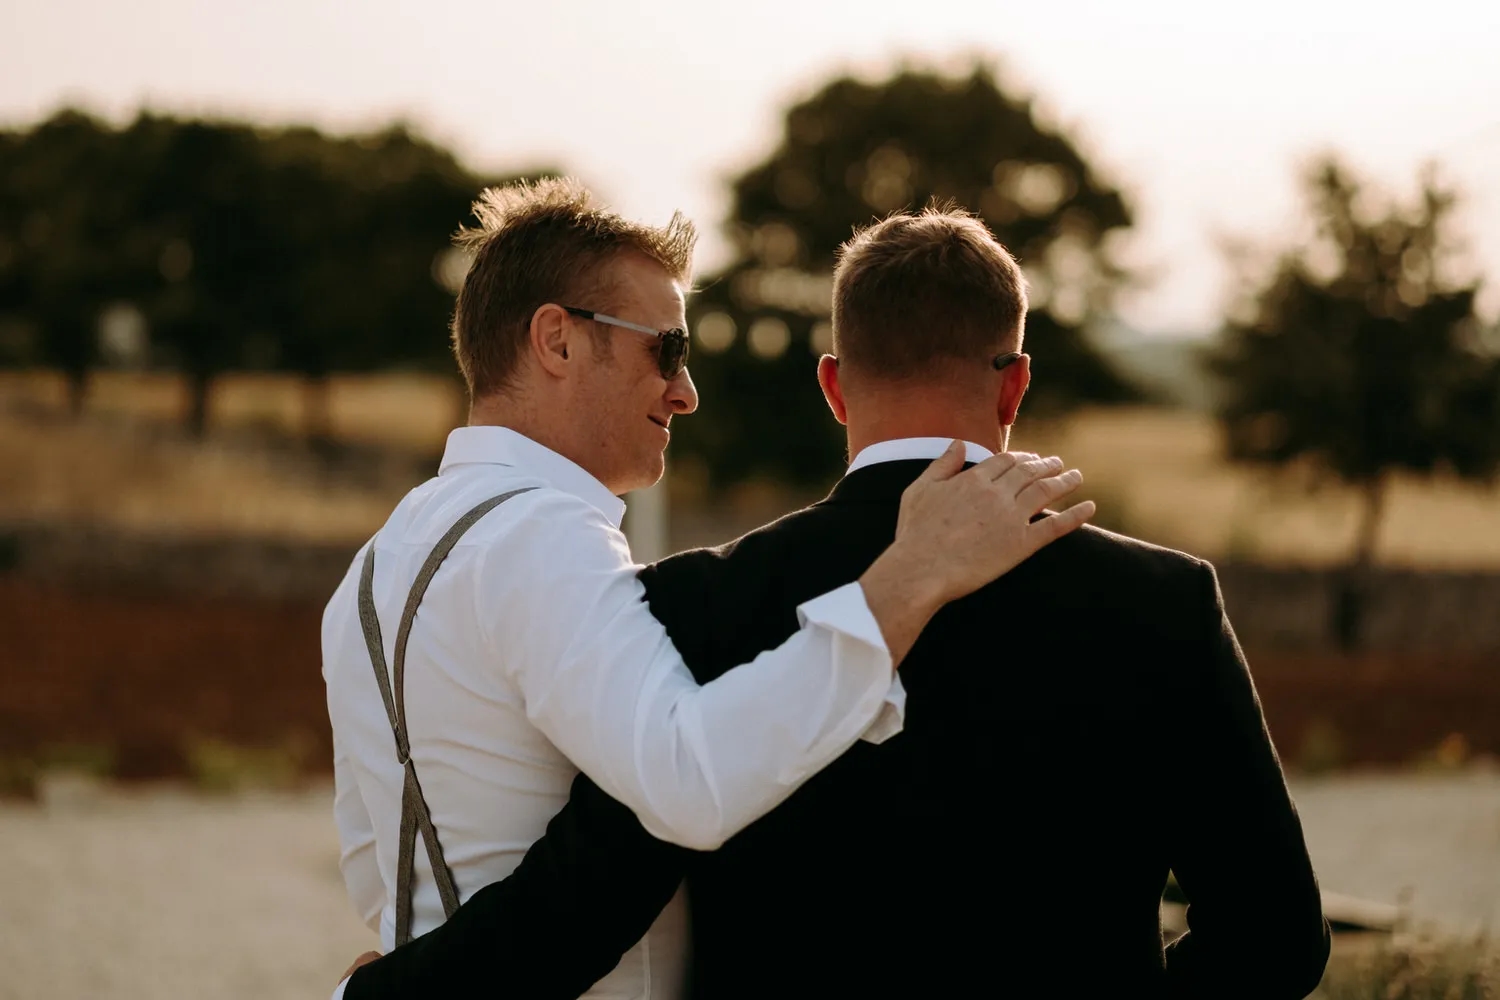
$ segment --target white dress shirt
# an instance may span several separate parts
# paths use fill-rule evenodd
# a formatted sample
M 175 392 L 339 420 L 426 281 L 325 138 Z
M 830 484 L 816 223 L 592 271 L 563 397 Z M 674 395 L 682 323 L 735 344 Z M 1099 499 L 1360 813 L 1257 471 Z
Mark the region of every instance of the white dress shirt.
M 517 433 L 500 427 L 464 427 L 451 432 L 438 476 L 407 494 L 375 538 L 374 595 L 390 660 L 400 612 L 419 567 L 439 538 L 469 509 L 489 497 L 531 485 L 472 526 L 430 584 L 411 633 L 406 662 L 405 695 L 412 756 L 461 899 L 510 873 L 564 803 L 579 768 L 634 812 L 653 835 L 695 849 L 712 849 L 779 803 L 861 737 L 879 742 L 902 728 L 905 694 L 859 584 L 849 584 L 799 607 L 802 629 L 776 649 L 700 688 L 649 608 L 619 524 L 625 505 L 581 467 Z M 388 951 L 394 944 L 394 889 L 403 773 L 356 611 L 362 549 L 324 612 L 322 646 L 335 756 L 335 816 L 342 844 L 341 867 L 354 905 Z M 680 991 L 686 928 L 681 892 L 646 936 L 588 996 L 671 999 Z M 443 921 L 443 909 L 423 849 L 416 850 L 413 932 L 421 934 Z
M 940 457 L 954 439 L 942 437 L 910 437 L 877 442 L 866 447 L 853 457 L 846 474 L 870 465 L 891 461 L 921 459 L 932 460 Z M 977 464 L 993 456 L 994 452 L 984 446 L 965 440 L 965 462 Z

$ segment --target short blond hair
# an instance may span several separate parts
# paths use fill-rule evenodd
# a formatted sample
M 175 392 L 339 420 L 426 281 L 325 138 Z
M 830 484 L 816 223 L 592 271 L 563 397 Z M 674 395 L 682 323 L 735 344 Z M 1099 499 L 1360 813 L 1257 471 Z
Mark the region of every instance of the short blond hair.
M 546 303 L 608 309 L 611 303 L 596 301 L 613 295 L 608 265 L 622 254 L 635 252 L 654 260 L 675 278 L 688 283 L 697 235 L 694 225 L 678 211 L 665 226 L 656 227 L 630 221 L 598 204 L 591 193 L 573 177 L 518 182 L 484 190 L 472 207 L 479 225 L 460 228 L 453 241 L 472 258 L 458 295 L 451 328 L 453 350 L 473 399 L 506 388 L 518 370 L 533 314 Z
M 1017 262 L 977 217 L 951 204 L 935 204 L 918 213 L 896 213 L 858 232 L 840 248 L 834 275 L 833 310 L 834 349 L 843 364 L 868 375 L 896 379 L 933 373 L 945 361 L 978 362 L 1019 345 L 1027 304 L 1025 279 Z

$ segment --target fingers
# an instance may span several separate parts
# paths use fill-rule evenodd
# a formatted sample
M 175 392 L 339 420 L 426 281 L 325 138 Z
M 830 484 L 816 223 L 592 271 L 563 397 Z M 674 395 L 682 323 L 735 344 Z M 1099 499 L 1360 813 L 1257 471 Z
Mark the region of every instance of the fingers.
M 1001 452 L 995 454 L 976 465 L 971 472 L 988 482 L 997 480 L 1014 468 L 1023 461 L 1037 458 L 1034 454 L 1022 452 Z
M 940 457 L 934 460 L 919 478 L 919 480 L 940 481 L 949 479 L 962 470 L 966 453 L 964 443 L 958 439 L 954 439 Z
M 1016 498 L 1016 504 L 1028 514 L 1033 514 L 1074 492 L 1082 482 L 1082 473 L 1076 469 L 1071 469 L 1058 475 L 1037 479 L 1022 489 Z
M 1028 528 L 1030 539 L 1035 545 L 1034 551 L 1041 548 L 1079 528 L 1092 517 L 1096 509 L 1094 501 L 1083 501 L 1059 513 L 1041 519 L 1030 524 Z
M 1021 453 L 1015 465 L 1004 473 L 996 480 L 995 485 L 1005 497 L 1016 497 L 1032 483 L 1042 477 L 1060 472 L 1063 467 L 1062 460 L 1055 456 L 1047 458 L 1039 458 Z

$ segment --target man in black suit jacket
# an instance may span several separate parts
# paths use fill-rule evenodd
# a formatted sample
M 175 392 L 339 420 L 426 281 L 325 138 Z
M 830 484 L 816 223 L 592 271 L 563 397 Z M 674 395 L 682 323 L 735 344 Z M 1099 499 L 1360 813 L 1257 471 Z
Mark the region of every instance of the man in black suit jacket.
M 1086 526 L 985 588 L 946 607 L 910 653 L 901 673 L 908 695 L 903 732 L 882 744 L 859 743 L 775 810 L 712 853 L 698 854 L 651 839 L 631 813 L 580 775 L 569 802 L 512 876 L 473 895 L 446 925 L 354 973 L 346 999 L 490 992 L 505 997 L 576 997 L 612 968 L 686 878 L 692 911 L 691 995 L 696 998 L 997 996 L 1285 998 L 1305 997 L 1319 982 L 1330 946 L 1316 879 L 1244 659 L 1225 615 L 1212 566 L 1183 554 Z M 848 243 L 835 276 L 835 358 L 824 357 L 818 375 L 837 418 L 848 424 L 853 468 L 826 499 L 720 548 L 682 553 L 642 571 L 650 604 L 700 681 L 709 680 L 791 635 L 798 603 L 858 576 L 893 538 L 901 493 L 952 436 L 967 439 L 972 457 L 1003 446 L 1029 379 L 1029 359 L 1019 353 L 1025 289 L 1016 264 L 976 220 L 955 211 L 892 216 Z M 1158 907 L 1170 871 L 1189 900 L 1189 932 L 1164 947 Z

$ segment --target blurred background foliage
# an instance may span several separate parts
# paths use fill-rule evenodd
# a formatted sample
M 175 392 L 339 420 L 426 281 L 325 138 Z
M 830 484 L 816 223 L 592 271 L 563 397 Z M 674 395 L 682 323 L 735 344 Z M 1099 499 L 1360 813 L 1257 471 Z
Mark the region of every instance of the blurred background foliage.
M 202 433 L 215 381 L 229 372 L 277 372 L 300 380 L 302 434 L 315 443 L 330 436 L 329 376 L 386 371 L 453 372 L 445 327 L 467 261 L 448 242 L 481 187 L 511 178 L 481 176 L 403 124 L 355 136 L 143 113 L 121 127 L 68 109 L 30 127 L 0 132 L 0 364 L 65 372 L 73 409 L 81 412 L 92 374 L 102 368 L 176 372 L 187 386 L 181 417 L 189 431 Z M 844 444 L 813 380 L 814 358 L 830 348 L 830 277 L 838 248 L 856 228 L 893 211 L 945 200 L 973 210 L 1021 260 L 1032 289 L 1026 342 L 1037 375 L 1025 411 L 1033 419 L 1092 405 L 1137 402 L 1145 395 L 1101 331 L 1113 328 L 1112 302 L 1131 279 L 1119 256 L 1133 219 L 1128 200 L 1069 138 L 977 63 L 965 73 L 906 68 L 880 81 L 838 76 L 786 111 L 779 146 L 731 180 L 730 263 L 702 279 L 689 308 L 702 410 L 679 427 L 672 461 L 685 479 L 719 490 L 757 479 L 815 488 L 838 476 Z M 1347 166 L 1331 160 L 1313 165 L 1305 180 L 1315 237 L 1247 274 L 1207 365 L 1220 380 L 1214 394 L 1231 460 L 1314 472 L 1364 491 L 1366 512 L 1350 557 L 1355 567 L 1371 562 L 1385 493 L 1394 472 L 1492 478 L 1500 453 L 1500 343 L 1473 311 L 1479 279 L 1452 276 L 1457 247 L 1446 232 L 1456 195 L 1428 175 L 1415 204 L 1378 203 Z
M 1313 473 L 1336 476 L 1366 493 L 1366 510 L 1356 559 L 1368 563 L 1385 487 L 1394 470 L 1429 473 L 1440 470 L 1480 479 L 1494 475 L 1500 454 L 1500 349 L 1474 312 L 1478 279 L 1455 280 L 1451 272 L 1458 248 L 1446 229 L 1456 196 L 1428 174 L 1416 205 L 1362 206 L 1362 187 L 1349 169 L 1333 158 L 1310 167 L 1304 183 L 1316 234 L 1308 245 L 1281 253 L 1267 281 L 1248 283 L 1210 363 L 1223 381 L 1220 411 L 1230 458 L 1279 466 L 1307 460 Z
M 1308 167 L 1303 181 L 1314 235 L 1305 245 L 1282 251 L 1260 281 L 1248 273 L 1209 364 L 1222 380 L 1219 411 L 1229 458 L 1299 472 L 1312 487 L 1332 478 L 1356 489 L 1362 496 L 1362 512 L 1341 594 L 1334 605 L 1332 630 L 1346 648 L 1358 643 L 1365 595 L 1390 482 L 1397 472 L 1491 480 L 1500 464 L 1500 347 L 1474 311 L 1479 280 L 1455 275 L 1460 249 L 1449 228 L 1456 197 L 1429 169 L 1414 204 L 1382 203 L 1337 158 L 1323 158 Z M 1253 260 L 1241 251 L 1241 267 L 1253 272 Z
M 102 366 L 180 371 L 191 387 L 183 420 L 201 434 L 213 379 L 228 371 L 279 371 L 305 379 L 305 431 L 314 440 L 327 434 L 326 384 L 330 373 L 402 368 L 451 371 L 445 330 L 464 260 L 449 249 L 449 238 L 482 186 L 510 178 L 479 178 L 450 154 L 398 124 L 371 134 L 335 138 L 308 127 L 269 129 L 236 122 L 187 120 L 144 113 L 121 129 L 69 109 L 27 130 L 0 133 L 0 363 L 48 366 L 67 373 L 74 409 L 82 407 L 90 373 Z
M 262 128 L 236 122 L 187 120 L 144 113 L 120 129 L 71 109 L 28 129 L 0 132 L 0 364 L 50 367 L 67 373 L 75 409 L 83 404 L 91 372 L 101 367 L 177 370 L 190 385 L 184 424 L 201 434 L 213 380 L 227 371 L 278 371 L 304 379 L 304 430 L 314 441 L 328 434 L 326 382 L 330 373 L 401 369 L 450 370 L 445 323 L 466 262 L 447 245 L 480 187 L 510 178 L 478 177 L 444 150 L 399 124 L 365 136 L 331 137 L 310 128 Z M 706 401 L 700 415 L 685 423 L 673 456 L 703 466 L 715 488 L 766 475 L 794 485 L 821 484 L 836 476 L 844 444 L 811 377 L 813 357 L 827 349 L 830 276 L 837 248 L 856 227 L 898 209 L 949 199 L 979 214 L 1020 257 L 1033 287 L 1027 344 L 1041 374 L 1028 405 L 1031 412 L 1056 412 L 1077 403 L 1130 401 L 1139 394 L 1096 350 L 1085 333 L 1125 276 L 1112 250 L 1112 239 L 1131 224 L 1125 197 L 1097 174 L 1070 140 L 1037 122 L 1028 101 L 1002 92 L 989 70 L 978 68 L 965 77 L 908 70 L 877 84 L 841 77 L 789 111 L 781 148 L 736 179 L 729 228 L 737 256 L 720 274 L 707 276 L 690 312 L 697 333 L 693 369 Z
M 1112 368 L 1085 334 L 1090 322 L 1108 312 L 1113 293 L 1126 276 L 1116 257 L 1119 234 L 1132 224 L 1126 198 L 1096 171 L 1070 139 L 1039 122 L 1029 100 L 1003 92 L 990 71 L 978 66 L 967 76 L 908 70 L 874 84 L 842 76 L 787 111 L 781 143 L 768 158 L 735 178 L 728 228 L 737 256 L 725 270 L 702 280 L 690 314 L 698 336 L 692 371 L 704 398 L 698 417 L 684 423 L 677 447 L 706 465 L 711 483 L 720 486 L 762 474 L 805 485 L 827 483 L 840 469 L 845 444 L 811 375 L 813 358 L 830 350 L 831 275 L 838 249 L 854 230 L 894 211 L 922 207 L 935 199 L 960 205 L 980 216 L 1023 264 L 1032 289 L 1025 345 L 1038 375 L 1027 404 L 1030 414 L 1054 413 L 1083 402 L 1110 403 L 1137 399 L 1141 393 Z

